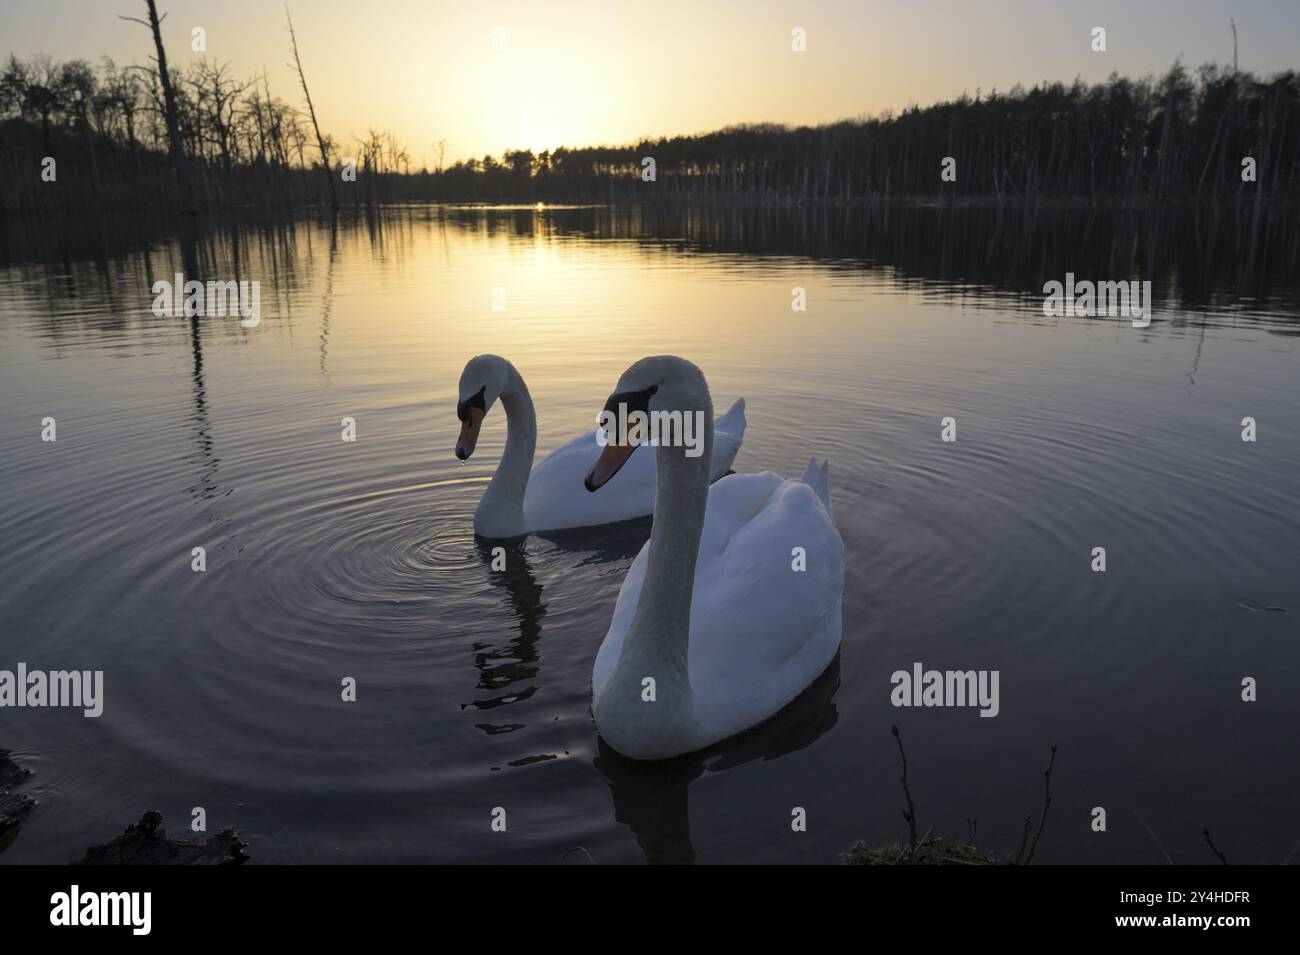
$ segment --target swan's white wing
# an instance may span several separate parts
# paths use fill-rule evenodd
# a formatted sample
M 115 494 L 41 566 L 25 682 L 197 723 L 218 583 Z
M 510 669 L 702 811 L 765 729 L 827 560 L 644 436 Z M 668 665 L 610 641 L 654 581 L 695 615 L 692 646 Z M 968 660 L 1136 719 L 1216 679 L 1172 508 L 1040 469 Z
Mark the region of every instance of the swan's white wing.
M 728 412 L 715 420 L 715 432 L 710 479 L 715 481 L 730 470 L 742 443 L 747 424 L 745 413 L 745 402 L 742 397 L 736 401 Z
M 803 481 L 780 481 L 760 507 L 754 495 L 745 495 L 753 516 L 713 545 L 723 544 L 721 550 L 702 563 L 692 605 L 689 668 L 698 717 L 712 739 L 721 739 L 764 720 L 792 700 L 829 665 L 840 643 L 844 570 L 842 541 L 816 491 Z M 718 492 L 738 475 L 718 483 Z
M 533 530 L 554 530 L 611 523 L 649 514 L 653 511 L 655 479 L 654 455 L 641 450 L 631 456 L 617 474 L 597 493 L 587 492 L 583 481 L 602 451 L 596 440 L 597 431 L 591 430 L 551 452 L 533 468 L 525 494 L 524 509 L 527 526 Z
M 812 486 L 769 473 L 726 476 L 711 488 L 702 536 L 692 604 L 689 667 L 698 719 L 710 741 L 725 738 L 776 713 L 819 675 L 832 660 L 840 642 L 843 577 L 843 546 L 829 513 Z M 648 548 L 643 548 L 630 568 L 618 598 L 608 634 L 599 650 L 593 672 L 594 696 L 598 696 L 616 664 L 644 582 Z M 807 569 L 794 571 L 795 547 L 803 548 Z
M 525 521 L 529 529 L 540 531 L 600 525 L 649 515 L 653 512 L 656 480 L 655 455 L 652 448 L 638 449 L 598 493 L 587 492 L 583 481 L 602 450 L 596 441 L 596 431 L 592 430 L 557 448 L 540 461 L 531 472 L 524 502 Z M 716 419 L 712 479 L 729 470 L 742 441 L 745 428 L 744 403 L 742 398 L 721 418 Z

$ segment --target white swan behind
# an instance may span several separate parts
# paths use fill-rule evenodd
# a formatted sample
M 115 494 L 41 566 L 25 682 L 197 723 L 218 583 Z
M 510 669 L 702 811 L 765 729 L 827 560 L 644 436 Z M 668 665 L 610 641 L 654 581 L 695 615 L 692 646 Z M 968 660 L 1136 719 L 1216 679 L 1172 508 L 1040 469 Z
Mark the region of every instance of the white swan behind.
M 502 459 L 475 511 L 474 528 L 478 535 L 495 538 L 512 538 L 534 532 L 601 525 L 650 515 L 654 510 L 656 471 L 652 455 L 630 461 L 617 477 L 617 493 L 594 498 L 582 488 L 593 455 L 599 452 L 595 428 L 554 449 L 533 468 L 537 429 L 533 402 L 521 375 L 508 360 L 494 355 L 481 355 L 469 360 L 460 379 L 458 414 L 463 424 L 456 454 L 464 460 L 473 453 L 482 420 L 499 399 L 507 415 L 507 437 Z M 714 425 L 717 436 L 710 477 L 715 479 L 729 470 L 742 443 L 746 426 L 744 399 L 740 399 Z
M 789 703 L 826 669 L 839 649 L 842 629 L 843 545 L 829 509 L 828 465 L 811 462 L 799 480 L 788 480 L 770 472 L 726 476 L 709 488 L 700 467 L 673 447 L 656 450 L 660 487 L 651 539 L 634 560 L 620 592 L 608 632 L 598 652 L 593 671 L 593 713 L 599 733 L 619 752 L 637 759 L 661 759 L 703 748 L 764 721 Z M 685 360 L 670 357 L 638 361 L 619 382 L 620 393 L 656 386 L 656 407 L 678 401 L 709 410 L 707 387 L 699 370 Z M 647 678 L 654 679 L 655 702 L 645 701 Z M 793 569 L 801 547 L 807 569 Z
M 599 452 L 595 429 L 555 449 L 533 468 L 524 501 L 525 522 L 538 530 L 569 528 L 610 523 L 653 514 L 657 479 L 653 455 L 630 459 L 616 477 L 622 488 L 608 499 L 589 494 L 582 486 L 594 454 Z M 746 424 L 744 398 L 737 400 L 729 411 L 715 421 L 715 458 L 710 473 L 711 479 L 717 479 L 729 471 L 742 442 Z

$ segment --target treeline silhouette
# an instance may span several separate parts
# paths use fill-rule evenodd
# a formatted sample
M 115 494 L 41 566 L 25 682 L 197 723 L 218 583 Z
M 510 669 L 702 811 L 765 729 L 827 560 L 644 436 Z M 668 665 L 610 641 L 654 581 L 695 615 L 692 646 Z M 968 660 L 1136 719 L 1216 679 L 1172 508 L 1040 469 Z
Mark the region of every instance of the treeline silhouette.
M 106 56 L 98 69 L 82 59 L 58 64 L 46 55 L 23 61 L 11 54 L 0 73 L 0 213 L 40 212 L 55 206 L 73 210 L 97 207 L 158 207 L 177 203 L 170 181 L 165 99 L 156 68 L 119 67 Z M 203 59 L 182 71 L 171 69 L 179 134 L 194 202 L 207 207 L 314 202 L 322 198 L 320 151 L 304 114 L 272 92 L 265 74 L 239 79 L 223 64 Z M 325 137 L 328 153 L 356 157 L 358 198 L 362 201 L 384 199 L 389 178 L 410 169 L 409 155 L 392 134 L 373 130 L 344 147 Z M 52 182 L 42 178 L 46 156 L 54 160 Z
M 347 145 L 315 136 L 299 109 L 272 94 L 265 76 L 235 79 L 228 66 L 203 60 L 172 76 L 183 160 L 196 204 L 209 207 L 430 200 L 485 202 L 660 201 L 726 198 L 789 201 L 849 201 L 898 198 L 1154 200 L 1300 197 L 1300 76 L 1292 70 L 1266 78 L 1209 63 L 1193 72 L 1176 63 L 1163 77 L 1135 80 L 1112 75 L 1105 83 L 1053 83 L 984 94 L 880 116 L 813 127 L 743 125 L 704 134 L 647 140 L 633 145 L 509 151 L 440 168 L 412 170 L 409 151 L 390 134 L 373 130 Z M 154 207 L 179 201 L 166 187 L 169 140 L 157 68 L 120 68 L 106 59 L 98 69 L 81 60 L 58 64 L 43 56 L 24 62 L 11 55 L 0 76 L 0 213 L 40 212 L 51 208 Z M 56 182 L 41 180 L 43 157 L 57 160 Z M 945 158 L 954 160 L 955 182 L 941 178 Z M 655 160 L 654 181 L 642 179 L 647 157 Z M 355 164 L 355 182 L 342 175 L 347 158 Z M 1253 180 L 1242 177 L 1246 159 L 1253 160 Z
M 737 126 L 710 133 L 645 141 L 634 146 L 561 149 L 536 155 L 524 150 L 455 164 L 433 180 L 438 197 L 492 200 L 640 198 L 733 195 L 800 200 L 846 200 L 906 197 L 1037 198 L 1230 198 L 1245 195 L 1294 199 L 1300 192 L 1300 76 L 1290 70 L 1266 80 L 1209 64 L 1194 73 L 1176 63 L 1162 79 L 1129 80 L 1114 75 L 1103 84 L 1048 84 L 956 100 L 885 116 L 817 127 Z M 656 181 L 643 183 L 641 174 L 645 157 L 656 160 Z M 941 180 L 942 160 L 955 159 L 955 182 Z M 1243 158 L 1255 159 L 1255 182 L 1243 181 Z

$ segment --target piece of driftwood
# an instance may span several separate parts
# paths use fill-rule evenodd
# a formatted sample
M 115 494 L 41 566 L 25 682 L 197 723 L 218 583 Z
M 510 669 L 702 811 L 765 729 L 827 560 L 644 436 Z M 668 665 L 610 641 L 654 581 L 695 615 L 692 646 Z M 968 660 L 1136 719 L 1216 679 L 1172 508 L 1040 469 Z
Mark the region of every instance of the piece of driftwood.
M 162 826 L 162 814 L 156 811 L 145 812 L 138 822 L 127 827 L 122 834 L 103 844 L 88 849 L 84 857 L 75 865 L 238 865 L 247 861 L 246 843 L 242 842 L 233 828 L 228 828 L 202 842 L 168 837 Z

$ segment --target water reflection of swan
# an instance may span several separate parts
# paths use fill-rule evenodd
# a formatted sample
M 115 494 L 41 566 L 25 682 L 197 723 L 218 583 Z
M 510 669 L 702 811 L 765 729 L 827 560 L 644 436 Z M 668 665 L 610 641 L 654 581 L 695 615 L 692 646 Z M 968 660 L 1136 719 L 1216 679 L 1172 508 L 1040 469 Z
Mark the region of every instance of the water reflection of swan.
M 538 532 L 533 535 L 550 543 L 560 552 L 571 553 L 579 557 L 576 567 L 605 564 L 634 558 L 649 538 L 653 519 L 647 516 L 624 521 L 597 528 L 575 528 Z
M 480 674 L 477 687 L 494 695 L 462 705 L 463 709 L 489 710 L 530 697 L 536 690 L 535 684 L 517 689 L 516 684 L 536 679 L 539 669 L 538 643 L 542 629 L 541 623 L 547 612 L 543 589 L 534 576 L 522 541 L 491 541 L 476 537 L 475 544 L 478 557 L 488 569 L 488 579 L 492 586 L 504 590 L 510 610 L 517 622 L 517 631 L 504 646 L 494 647 L 479 642 L 473 645 L 474 663 Z M 490 735 L 522 728 L 523 724 L 503 724 L 481 723 L 477 725 Z
M 475 511 L 474 532 L 491 538 L 512 538 L 534 531 L 602 525 L 648 515 L 654 510 L 655 469 L 653 458 L 637 459 L 624 468 L 611 494 L 593 500 L 583 489 L 583 478 L 598 447 L 594 429 L 557 448 L 533 468 L 536 439 L 536 417 L 533 402 L 523 378 L 509 361 L 494 355 L 481 355 L 469 360 L 460 378 L 458 413 L 462 425 L 455 453 L 464 461 L 474 452 L 483 419 L 499 399 L 507 415 L 507 435 L 503 456 Z M 743 398 L 713 425 L 716 433 L 710 480 L 715 480 L 728 471 L 742 443 L 746 423 Z
M 546 617 L 546 603 L 521 541 L 491 542 L 476 537 L 473 546 L 487 571 L 487 581 L 506 592 L 506 599 L 516 623 L 516 632 L 504 646 L 495 647 L 485 643 L 473 643 L 474 668 L 478 670 L 478 688 L 492 695 L 463 704 L 460 709 L 493 709 L 528 698 L 538 691 L 536 685 L 520 687 L 515 685 L 536 679 L 538 671 L 537 643 L 542 634 L 542 617 Z M 490 735 L 523 729 L 523 724 L 480 722 L 477 727 Z
M 835 725 L 839 714 L 833 700 L 841 679 L 838 654 L 820 677 L 770 721 L 707 749 L 664 761 L 646 762 L 622 757 L 601 739 L 592 765 L 608 779 L 616 820 L 632 829 L 648 864 L 691 864 L 697 856 L 690 836 L 688 791 L 691 784 L 705 772 L 729 771 L 751 762 L 771 760 L 804 749 Z
M 533 697 L 538 688 L 537 681 L 540 670 L 540 641 L 547 608 L 545 589 L 534 574 L 533 563 L 536 558 L 528 553 L 524 539 L 496 540 L 475 536 L 475 554 L 485 570 L 490 586 L 504 592 L 505 603 L 516 624 L 507 642 L 495 645 L 477 641 L 472 647 L 474 666 L 480 674 L 476 689 L 488 692 L 483 698 L 462 705 L 462 709 L 491 710 Z M 574 560 L 573 569 L 594 568 L 631 559 L 642 547 L 650 532 L 650 518 L 622 522 L 605 528 L 580 528 L 537 535 L 554 549 L 549 556 L 571 555 Z M 484 723 L 475 724 L 491 736 L 524 728 L 523 722 Z

